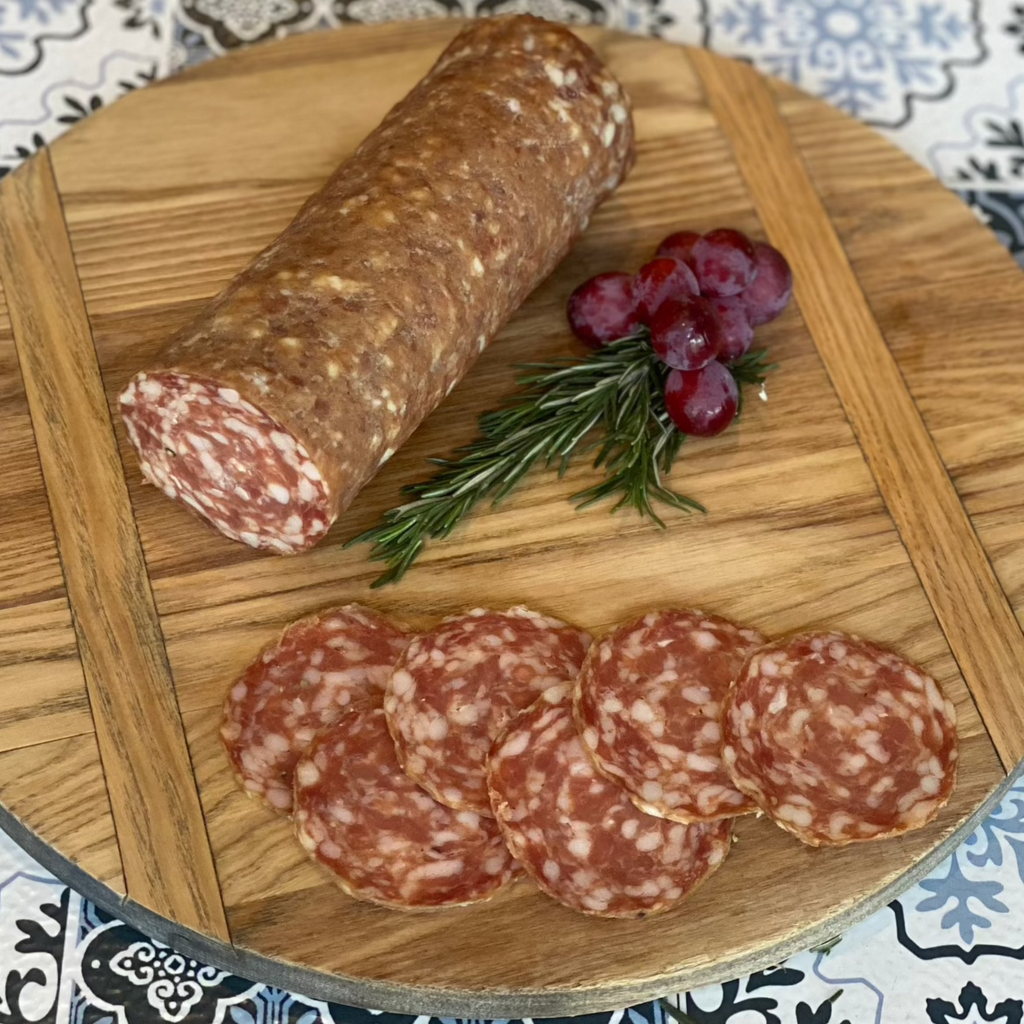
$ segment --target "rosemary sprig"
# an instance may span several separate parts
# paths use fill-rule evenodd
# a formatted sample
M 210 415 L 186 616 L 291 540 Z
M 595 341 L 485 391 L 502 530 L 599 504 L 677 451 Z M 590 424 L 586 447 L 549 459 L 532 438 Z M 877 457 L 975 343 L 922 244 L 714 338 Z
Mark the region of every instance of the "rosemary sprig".
M 677 456 L 686 436 L 674 426 L 665 408 L 663 394 L 669 369 L 656 357 L 646 330 L 614 342 L 582 358 L 522 366 L 527 373 L 517 381 L 521 389 L 503 408 L 483 414 L 479 420 L 480 437 L 448 457 L 428 460 L 439 469 L 429 480 L 402 488 L 412 500 L 385 513 L 380 524 L 347 542 L 345 547 L 364 542 L 373 544 L 370 557 L 389 567 L 372 585 L 376 588 L 399 580 L 421 554 L 427 540 L 446 538 L 472 508 L 489 496 L 493 505 L 500 503 L 539 461 L 564 475 L 574 455 L 593 454 L 593 466 L 605 472 L 602 481 L 570 497 L 581 509 L 607 498 L 617 497 L 612 512 L 629 505 L 664 528 L 653 502 L 685 511 L 705 511 L 700 504 L 665 487 L 662 480 Z M 746 356 L 729 367 L 739 384 L 761 385 L 770 369 L 763 350 Z
M 666 998 L 658 999 L 658 1001 L 664 1012 L 678 1024 L 699 1024 L 695 1019 L 680 1008 L 676 1006 Z
M 811 952 L 828 956 L 833 950 L 842 941 L 843 935 L 837 935 L 816 946 L 810 947 L 809 951 Z

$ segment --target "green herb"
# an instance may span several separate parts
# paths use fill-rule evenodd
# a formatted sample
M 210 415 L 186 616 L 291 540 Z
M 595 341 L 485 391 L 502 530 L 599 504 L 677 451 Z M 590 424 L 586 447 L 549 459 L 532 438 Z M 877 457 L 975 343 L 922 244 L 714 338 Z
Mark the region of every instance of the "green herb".
M 697 1022 L 689 1015 L 671 1003 L 668 999 L 662 998 L 659 1003 L 665 1012 L 679 1024 L 697 1024 Z
M 372 543 L 371 559 L 384 562 L 388 568 L 372 585 L 377 588 L 400 579 L 421 553 L 428 540 L 445 538 L 477 504 L 489 497 L 493 506 L 501 502 L 539 461 L 564 475 L 575 455 L 592 454 L 594 467 L 603 470 L 602 481 L 570 497 L 581 509 L 607 498 L 616 498 L 610 512 L 629 506 L 665 527 L 653 504 L 657 502 L 682 511 L 704 511 L 700 504 L 663 486 L 662 475 L 670 469 L 686 437 L 673 424 L 664 406 L 664 385 L 670 370 L 653 354 L 647 330 L 614 342 L 580 360 L 569 359 L 521 367 L 528 373 L 517 381 L 522 390 L 504 406 L 479 418 L 480 437 L 448 458 L 430 459 L 440 469 L 428 480 L 402 489 L 412 500 L 385 513 L 379 524 L 346 544 Z M 741 386 L 762 384 L 769 367 L 764 350 L 749 354 L 729 366 Z
M 832 937 L 832 938 L 816 946 L 810 948 L 809 952 L 818 953 L 827 956 L 842 940 L 842 935 Z

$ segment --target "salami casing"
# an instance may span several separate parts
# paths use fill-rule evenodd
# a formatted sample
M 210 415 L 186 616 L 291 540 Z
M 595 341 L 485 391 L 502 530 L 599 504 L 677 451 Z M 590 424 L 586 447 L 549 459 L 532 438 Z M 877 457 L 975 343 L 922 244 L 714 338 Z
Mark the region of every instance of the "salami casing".
M 474 903 L 491 897 L 512 878 L 516 869 L 493 819 L 467 811 L 456 812 L 434 801 L 402 772 L 381 709 L 348 714 L 318 734 L 306 757 L 297 764 L 295 780 L 295 826 L 301 843 L 315 860 L 331 871 L 339 885 L 353 897 L 403 909 L 430 909 Z
M 652 612 L 593 643 L 575 688 L 575 709 L 583 743 L 599 772 L 618 780 L 642 810 L 684 822 L 709 821 L 755 810 L 757 806 L 734 786 L 721 760 L 721 705 L 748 655 L 765 642 L 759 632 L 693 609 Z
M 479 609 L 447 619 L 433 630 L 417 637 L 406 649 L 388 683 L 385 707 L 400 760 L 409 776 L 445 805 L 491 815 L 484 768 L 490 745 L 515 714 L 532 703 L 547 688 L 574 680 L 578 672 L 590 640 L 587 634 L 560 621 L 520 607 L 500 613 Z
M 359 490 L 454 386 L 516 308 L 563 258 L 598 204 L 616 188 L 635 160 L 629 98 L 589 48 L 565 28 L 526 15 L 484 19 L 460 32 L 430 72 L 304 205 L 290 226 L 223 290 L 121 393 L 121 411 L 144 477 L 234 540 L 287 555 L 316 544 Z
M 861 639 L 835 632 L 802 634 L 767 645 L 751 656 L 725 703 L 723 759 L 737 787 L 752 798 L 778 825 L 812 846 L 837 846 L 898 835 L 924 825 L 935 817 L 954 789 L 958 748 L 954 707 L 931 677 L 895 653 Z
M 565 906 L 586 914 L 607 917 L 641 917 L 670 909 L 691 892 L 725 860 L 732 838 L 729 820 L 685 825 L 641 812 L 617 783 L 597 774 L 579 742 L 573 719 L 570 686 L 551 688 L 515 720 L 494 746 L 488 762 L 488 786 L 496 817 L 512 853 L 543 891 Z
M 308 748 L 316 732 L 349 711 L 382 706 L 386 681 L 412 636 L 402 627 L 366 608 L 351 604 L 292 623 L 278 640 L 266 646 L 229 690 L 224 703 L 221 737 L 239 782 L 248 794 L 264 801 L 273 809 L 286 814 L 292 810 L 293 771 L 298 758 Z

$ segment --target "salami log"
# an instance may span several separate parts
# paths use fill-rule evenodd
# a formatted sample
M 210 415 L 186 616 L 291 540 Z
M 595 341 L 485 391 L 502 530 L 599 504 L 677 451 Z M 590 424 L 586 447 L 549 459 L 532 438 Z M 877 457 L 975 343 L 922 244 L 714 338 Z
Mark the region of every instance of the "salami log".
M 301 842 L 313 858 L 331 871 L 338 884 L 353 897 L 403 909 L 430 909 L 468 904 L 490 898 L 513 877 L 515 867 L 493 819 L 466 811 L 456 812 L 434 801 L 401 771 L 381 709 L 351 713 L 319 733 L 307 755 L 297 765 L 295 783 L 295 826 Z
M 502 614 L 481 609 L 447 619 L 433 630 L 416 638 L 404 652 L 388 684 L 385 707 L 400 759 L 406 772 L 435 798 L 450 807 L 491 815 L 485 777 L 485 764 L 490 745 L 516 713 L 531 704 L 544 689 L 575 679 L 589 643 L 588 635 L 559 621 L 518 606 Z
M 454 386 L 516 308 L 563 258 L 598 204 L 616 188 L 635 160 L 629 98 L 589 48 L 563 27 L 526 15 L 483 19 L 460 33 L 426 76 L 301 209 L 292 223 L 130 382 L 121 395 L 122 416 L 145 479 L 181 501 L 231 539 L 287 555 L 313 546 L 360 489 Z
M 570 686 L 551 688 L 515 720 L 493 748 L 488 765 L 488 786 L 496 817 L 510 850 L 543 891 L 570 909 L 602 917 L 641 917 L 670 909 L 708 877 L 725 859 L 732 839 L 729 820 L 685 825 L 641 812 L 618 784 L 597 774 L 579 742 L 573 719 Z
M 349 605 L 292 623 L 278 640 L 266 646 L 229 690 L 224 703 L 221 737 L 239 782 L 247 793 L 283 813 L 291 812 L 294 766 L 318 730 L 335 722 L 346 711 L 382 706 L 386 683 L 398 658 L 412 637 L 406 630 L 373 611 L 356 605 Z
M 932 678 L 897 654 L 861 639 L 835 632 L 802 634 L 767 645 L 750 658 L 725 704 L 723 759 L 737 787 L 754 800 L 778 825 L 811 846 L 837 846 L 898 835 L 922 826 L 934 818 L 954 789 L 958 749 L 954 707 Z
M 620 781 L 638 806 L 649 813 L 685 822 L 710 821 L 754 810 L 757 806 L 734 786 L 721 761 L 721 704 L 748 655 L 765 642 L 759 632 L 697 610 L 671 610 L 649 613 L 638 621 L 622 626 L 592 646 L 576 685 L 575 710 L 583 743 L 599 772 Z

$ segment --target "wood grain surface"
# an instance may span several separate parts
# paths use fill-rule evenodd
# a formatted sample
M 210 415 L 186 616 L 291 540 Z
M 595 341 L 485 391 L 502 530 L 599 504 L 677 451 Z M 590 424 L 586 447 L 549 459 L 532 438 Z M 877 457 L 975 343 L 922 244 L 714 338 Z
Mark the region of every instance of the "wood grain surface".
M 707 89 L 711 108 L 732 141 L 737 160 L 767 233 L 790 260 L 795 279 L 795 295 L 835 389 L 926 592 L 1008 772 L 1024 757 L 1024 712 L 1020 674 L 1024 661 L 1024 636 L 902 376 L 832 224 L 803 164 L 788 128 L 762 76 L 747 65 L 715 59 L 704 50 L 692 56 Z M 906 495 L 928 495 L 928 501 L 907 501 Z M 776 154 L 777 160 L 763 161 L 765 151 Z
M 639 164 L 559 269 L 531 297 L 462 383 L 342 516 L 322 545 L 295 559 L 258 555 L 221 537 L 143 482 L 113 408 L 122 383 L 289 221 L 298 207 L 428 68 L 457 27 L 449 21 L 358 28 L 258 46 L 128 97 L 82 124 L 0 186 L 0 493 L 5 520 L 0 602 L 0 799 L 8 814 L 49 843 L 57 870 L 70 863 L 92 874 L 98 899 L 132 901 L 112 908 L 166 941 L 247 975 L 323 998 L 409 1012 L 504 1017 L 593 1011 L 760 968 L 849 926 L 921 875 L 982 815 L 1024 753 L 1024 364 L 1019 356 L 1024 276 L 967 207 L 881 138 L 822 104 L 721 58 L 593 28 L 581 32 L 626 83 L 636 104 Z M 569 913 L 522 883 L 489 904 L 431 915 L 404 915 L 349 900 L 304 855 L 285 822 L 248 800 L 235 785 L 216 734 L 224 690 L 264 642 L 296 616 L 354 599 L 422 625 L 469 606 L 526 603 L 598 632 L 651 606 L 696 605 L 748 622 L 770 635 L 827 623 L 894 646 L 939 679 L 957 706 L 963 758 L 955 798 L 932 826 L 896 840 L 835 851 L 806 849 L 762 819 L 742 819 L 728 863 L 694 898 L 654 922 L 599 921 Z M 626 513 L 574 512 L 566 497 L 593 479 L 587 467 L 531 475 L 502 507 L 481 509 L 394 588 L 369 590 L 381 567 L 342 545 L 397 502 L 401 485 L 424 478 L 427 459 L 469 440 L 478 415 L 512 390 L 515 363 L 579 352 L 563 324 L 570 289 L 596 271 L 637 268 L 667 232 L 726 225 L 772 240 L 788 254 L 797 272 L 796 303 L 758 335 L 778 364 L 765 402 L 749 401 L 740 423 L 716 439 L 688 442 L 670 482 L 708 507 L 708 515 L 668 514 L 665 532 Z
M 13 297 L 10 314 L 67 591 L 130 898 L 187 926 L 227 939 L 224 911 L 145 566 L 109 416 L 87 318 L 48 153 L 44 153 L 14 176 L 4 195 L 4 214 L 0 221 L 0 270 Z

